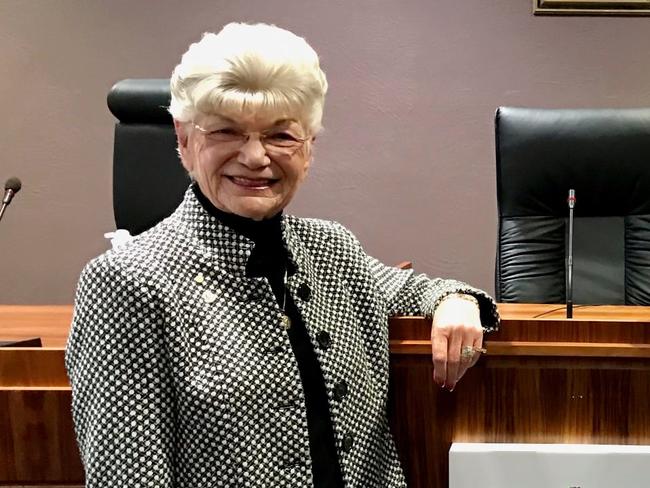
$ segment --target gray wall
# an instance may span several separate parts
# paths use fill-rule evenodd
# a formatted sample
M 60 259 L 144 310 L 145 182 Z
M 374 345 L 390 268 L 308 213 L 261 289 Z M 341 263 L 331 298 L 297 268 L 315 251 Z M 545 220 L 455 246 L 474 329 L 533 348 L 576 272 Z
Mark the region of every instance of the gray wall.
M 207 30 L 215 30 L 232 20 L 273 22 L 305 36 L 320 54 L 331 85 L 325 116 L 326 131 L 318 141 L 312 173 L 289 210 L 295 214 L 339 220 L 356 233 L 370 253 L 390 264 L 409 258 L 419 271 L 466 280 L 492 292 L 496 226 L 493 114 L 498 105 L 561 107 L 626 107 L 650 105 L 650 18 L 532 17 L 531 0 L 419 0 L 279 1 L 257 0 L 224 1 L 44 0 L 0 0 L 0 180 L 17 174 L 25 185 L 0 224 L 0 303 L 70 303 L 82 264 L 108 247 L 102 233 L 112 229 L 111 172 L 113 118 L 105 106 L 105 95 L 114 82 L 129 77 L 167 77 L 190 42 Z

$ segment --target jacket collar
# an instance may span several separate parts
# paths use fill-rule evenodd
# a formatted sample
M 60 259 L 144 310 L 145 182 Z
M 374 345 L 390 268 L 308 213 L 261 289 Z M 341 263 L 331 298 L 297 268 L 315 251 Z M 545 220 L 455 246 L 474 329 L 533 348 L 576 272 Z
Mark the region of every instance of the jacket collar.
M 254 247 L 254 242 L 221 222 L 207 211 L 199 201 L 190 186 L 186 192 L 182 202 L 169 219 L 175 230 L 187 236 L 191 242 L 197 243 L 196 252 L 215 266 L 231 274 L 244 276 L 246 271 L 246 265 Z M 283 215 L 281 223 L 284 244 L 287 248 L 290 265 L 297 269 L 301 269 L 306 263 L 306 255 L 299 237 L 291 225 L 296 218 L 291 216 Z

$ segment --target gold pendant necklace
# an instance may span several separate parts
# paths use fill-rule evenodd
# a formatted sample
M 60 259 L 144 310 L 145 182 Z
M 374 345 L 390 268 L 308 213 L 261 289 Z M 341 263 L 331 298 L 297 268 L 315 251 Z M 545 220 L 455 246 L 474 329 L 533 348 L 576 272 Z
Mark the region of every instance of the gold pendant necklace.
M 288 330 L 291 326 L 291 318 L 287 315 L 286 310 L 287 286 L 287 269 L 285 269 L 283 280 L 283 294 L 282 315 L 281 319 L 284 330 Z

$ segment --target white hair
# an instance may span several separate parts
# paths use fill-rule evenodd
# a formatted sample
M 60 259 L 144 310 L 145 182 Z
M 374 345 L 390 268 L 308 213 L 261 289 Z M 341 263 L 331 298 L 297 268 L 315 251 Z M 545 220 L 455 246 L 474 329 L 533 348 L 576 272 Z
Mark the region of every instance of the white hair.
M 288 31 L 272 25 L 259 24 L 229 23 L 218 34 L 205 33 L 200 41 L 192 44 L 173 71 L 170 82 L 171 100 L 169 111 L 178 122 L 191 122 L 199 113 L 220 114 L 236 111 L 263 111 L 284 118 L 297 118 L 313 135 L 320 130 L 327 83 L 325 74 L 320 68 L 318 55 L 304 39 Z

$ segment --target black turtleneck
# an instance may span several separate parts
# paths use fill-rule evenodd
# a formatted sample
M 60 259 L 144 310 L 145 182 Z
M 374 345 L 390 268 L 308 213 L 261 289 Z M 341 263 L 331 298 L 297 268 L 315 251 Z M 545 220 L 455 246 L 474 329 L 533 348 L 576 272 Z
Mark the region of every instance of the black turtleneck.
M 300 373 L 305 397 L 312 468 L 315 488 L 340 488 L 344 486 L 336 452 L 333 428 L 330 416 L 325 381 L 310 338 L 301 316 L 285 286 L 284 280 L 285 272 L 290 276 L 295 272 L 289 259 L 282 235 L 282 212 L 266 220 L 258 221 L 222 211 L 214 206 L 200 190 L 197 184 L 193 184 L 194 193 L 206 211 L 236 232 L 253 241 L 255 245 L 246 266 L 246 274 L 250 277 L 264 277 L 268 279 L 279 307 L 285 306 L 285 313 L 289 316 L 292 325 L 287 331 Z

